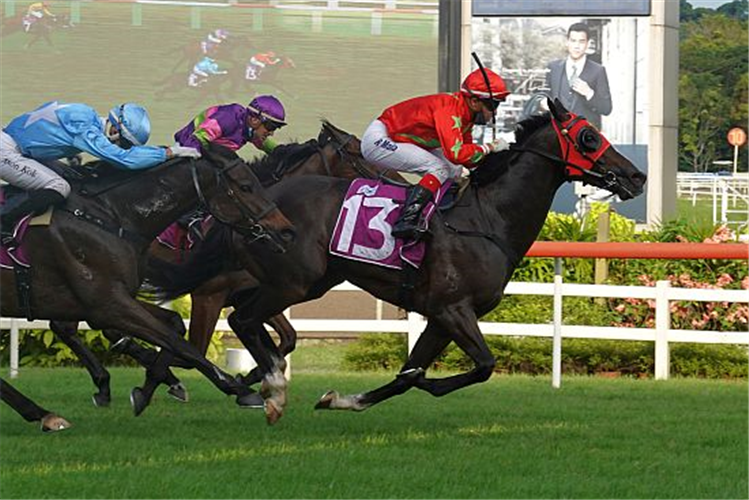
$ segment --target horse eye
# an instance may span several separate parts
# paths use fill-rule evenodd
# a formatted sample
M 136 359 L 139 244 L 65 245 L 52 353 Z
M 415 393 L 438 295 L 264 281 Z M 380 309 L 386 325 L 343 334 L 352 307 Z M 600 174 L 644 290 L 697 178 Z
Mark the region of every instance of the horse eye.
M 578 136 L 578 141 L 579 145 L 584 151 L 589 152 L 593 152 L 597 151 L 600 147 L 602 143 L 601 139 L 598 133 L 588 127 L 584 127 L 580 132 Z
M 252 192 L 253 190 L 253 186 L 248 184 L 243 184 L 240 188 L 241 191 L 246 192 Z

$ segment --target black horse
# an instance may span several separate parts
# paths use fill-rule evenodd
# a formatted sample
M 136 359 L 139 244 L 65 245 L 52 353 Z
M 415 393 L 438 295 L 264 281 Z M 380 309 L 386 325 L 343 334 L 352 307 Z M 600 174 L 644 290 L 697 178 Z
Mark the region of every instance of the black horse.
M 235 252 L 246 246 L 242 235 L 234 233 L 231 227 L 215 223 L 208 232 L 203 242 L 199 242 L 185 257 L 201 270 L 192 274 L 188 285 L 183 278 L 180 263 L 184 259 L 176 259 L 173 253 L 156 241 L 150 245 L 148 265 L 145 272 L 146 291 L 150 282 L 163 283 L 174 279 L 185 286 L 183 292 L 191 294 L 191 307 L 189 340 L 204 356 L 223 307 L 235 306 L 245 290 L 256 288 L 258 280 L 231 259 Z M 359 139 L 324 121 L 318 139 L 301 144 L 289 144 L 280 146 L 269 155 L 253 162 L 249 166 L 258 176 L 262 184 L 266 187 L 287 179 L 304 175 L 325 175 L 348 179 L 385 177 L 393 181 L 406 182 L 397 172 L 380 170 L 362 160 Z M 75 352 L 88 371 L 98 390 L 93 396 L 94 405 L 105 406 L 110 402 L 109 373 L 77 335 L 77 323 L 54 321 L 49 324 L 54 333 Z M 143 388 L 134 388 L 131 398 L 136 415 L 140 414 L 149 403 L 158 384 L 165 383 L 169 386 L 168 393 L 179 400 L 187 401 L 187 390 L 169 370 L 165 370 L 166 380 L 148 379 Z M 105 329 L 104 334 L 119 351 L 129 355 L 146 368 L 152 367 L 157 353 L 129 340 L 123 332 Z M 294 350 L 297 333 L 282 313 L 267 320 L 280 337 L 278 349 L 284 356 Z M 261 371 L 254 370 L 249 375 L 238 377 L 248 386 L 261 381 Z M 240 341 L 252 342 L 240 333 Z M 180 366 L 184 366 L 183 360 L 174 360 Z M 221 271 L 216 274 L 216 265 Z
M 488 380 L 496 363 L 478 327 L 478 318 L 496 308 L 515 268 L 537 236 L 543 224 L 557 190 L 565 180 L 578 179 L 612 191 L 625 200 L 641 194 L 646 176 L 608 144 L 604 137 L 583 118 L 572 115 L 557 101 L 549 104 L 552 113 L 519 123 L 513 150 L 488 156 L 471 175 L 471 183 L 460 202 L 448 212 L 439 214 L 432 219 L 426 258 L 415 274 L 412 294 L 404 294 L 402 272 L 332 256 L 327 249 L 349 181 L 310 176 L 294 179 L 268 189 L 279 206 L 301 231 L 296 245 L 285 255 L 274 255 L 257 245 L 247 245 L 239 258 L 260 282 L 260 286 L 240 303 L 228 318 L 232 329 L 257 339 L 253 354 L 262 370 L 270 370 L 280 358 L 263 326 L 263 320 L 301 302 L 318 298 L 346 279 L 379 299 L 419 312 L 427 318 L 427 325 L 395 380 L 377 390 L 343 397 L 332 391 L 323 396 L 315 408 L 362 410 L 416 386 L 438 397 L 471 384 Z M 476 366 L 469 372 L 441 379 L 426 378 L 425 371 L 452 340 L 469 356 Z M 282 402 L 285 397 L 272 395 Z
M 0 312 L 4 317 L 32 317 L 62 321 L 86 321 L 97 329 L 109 328 L 129 331 L 146 341 L 163 348 L 158 356 L 169 359 L 174 353 L 197 368 L 225 393 L 237 395 L 237 404 L 246 405 L 249 390 L 206 360 L 196 349 L 182 338 L 184 326 L 177 313 L 134 299 L 141 283 L 148 246 L 158 234 L 181 215 L 203 203 L 214 216 L 248 238 L 267 240 L 277 250 L 285 250 L 293 239 L 294 228 L 274 204 L 264 197 L 264 190 L 253 173 L 237 155 L 223 148 L 210 148 L 201 160 L 174 159 L 152 169 L 135 174 L 128 172 L 88 182 L 55 211 L 50 226 L 33 226 L 26 237 L 28 252 L 32 267 L 28 288 L 18 287 L 18 274 L 4 268 L 0 273 L 2 294 Z

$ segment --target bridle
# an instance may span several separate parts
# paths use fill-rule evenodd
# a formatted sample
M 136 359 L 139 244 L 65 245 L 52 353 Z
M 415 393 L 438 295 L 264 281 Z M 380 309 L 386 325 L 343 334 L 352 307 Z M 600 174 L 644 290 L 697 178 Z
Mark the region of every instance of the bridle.
M 551 118 L 552 126 L 555 132 L 561 152 L 560 156 L 524 146 L 512 145 L 510 150 L 517 152 L 529 152 L 543 157 L 563 166 L 565 170 L 565 181 L 579 180 L 588 183 L 593 179 L 597 180 L 599 187 L 612 191 L 616 188 L 625 191 L 634 196 L 629 189 L 619 183 L 619 179 L 613 171 L 603 171 L 606 161 L 601 157 L 611 146 L 608 140 L 591 124 L 583 117 L 569 112 L 565 120 L 558 120 L 552 113 Z
M 245 163 L 238 160 L 229 165 L 219 168 L 215 168 L 216 185 L 223 189 L 228 197 L 237 208 L 241 215 L 241 220 L 249 220 L 249 225 L 230 221 L 224 216 L 211 207 L 204 195 L 197 172 L 197 160 L 191 159 L 191 169 L 193 184 L 201 204 L 205 207 L 208 213 L 214 217 L 217 221 L 242 234 L 250 237 L 252 242 L 263 239 L 272 240 L 270 234 L 259 222 L 270 213 L 278 208 L 273 201 L 268 201 L 268 205 L 260 214 L 254 214 L 240 199 L 227 180 L 227 172 Z

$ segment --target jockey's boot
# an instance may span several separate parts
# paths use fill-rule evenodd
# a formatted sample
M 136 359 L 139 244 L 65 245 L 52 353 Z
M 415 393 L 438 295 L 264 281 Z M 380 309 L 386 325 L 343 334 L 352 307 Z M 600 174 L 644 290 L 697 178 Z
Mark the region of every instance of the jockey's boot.
M 422 211 L 428 202 L 432 200 L 434 193 L 419 184 L 410 188 L 403 211 L 400 217 L 392 229 L 392 235 L 397 238 L 405 239 L 409 239 L 414 237 L 419 229 L 421 216 Z
M 59 192 L 49 189 L 43 189 L 35 191 L 30 191 L 27 196 L 19 196 L 17 204 L 11 199 L 10 203 L 3 206 L 0 210 L 0 238 L 3 246 L 15 246 L 19 243 L 16 242 L 13 234 L 16 224 L 26 215 L 32 213 L 36 215 L 43 213 L 50 206 L 63 202 L 65 198 Z

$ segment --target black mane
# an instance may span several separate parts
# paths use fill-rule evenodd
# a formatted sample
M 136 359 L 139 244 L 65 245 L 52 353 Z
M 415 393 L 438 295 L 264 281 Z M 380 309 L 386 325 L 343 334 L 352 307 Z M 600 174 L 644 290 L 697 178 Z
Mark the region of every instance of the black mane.
M 471 182 L 479 186 L 479 187 L 496 181 L 499 177 L 505 174 L 508 169 L 511 158 L 517 153 L 511 150 L 488 155 L 484 161 L 471 173 L 470 178 Z M 521 145 L 531 137 L 536 131 L 550 122 L 551 118 L 550 112 L 545 114 L 532 116 L 518 123 L 515 129 L 516 144 Z
M 290 171 L 312 155 L 318 150 L 318 143 L 314 138 L 304 143 L 290 143 L 277 146 L 271 153 L 249 163 L 250 167 L 257 176 L 263 186 L 267 187 L 279 181 L 282 176 Z

